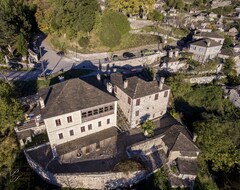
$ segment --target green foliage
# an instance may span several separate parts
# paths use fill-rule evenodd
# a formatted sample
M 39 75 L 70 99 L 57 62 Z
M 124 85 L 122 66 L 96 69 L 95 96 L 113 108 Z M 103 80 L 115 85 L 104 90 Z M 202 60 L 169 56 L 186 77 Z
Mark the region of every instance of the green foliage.
M 108 5 L 110 9 L 118 11 L 120 10 L 128 14 L 130 14 L 134 15 L 139 13 L 140 9 L 140 7 L 147 13 L 152 11 L 155 0 L 108 0 Z
M 152 136 L 154 135 L 154 130 L 155 126 L 153 122 L 150 120 L 145 121 L 142 125 L 143 126 L 141 126 L 145 133 L 145 130 L 147 132 L 147 136 L 151 137 Z
M 27 46 L 26 41 L 23 35 L 21 34 L 17 37 L 16 46 L 17 50 L 22 56 L 26 56 L 27 52 Z
M 19 103 L 16 99 L 15 96 L 13 87 L 8 84 L 5 83 L 0 81 L 0 176 L 6 176 L 9 171 L 11 170 L 12 165 L 14 161 L 14 154 L 17 152 L 18 148 L 16 141 L 16 137 L 13 134 L 13 129 L 16 123 L 16 122 L 20 121 L 23 117 L 23 112 Z
M 162 22 L 164 18 L 164 15 L 158 11 L 155 10 L 148 15 L 148 19 L 155 21 L 157 21 Z
M 225 75 L 232 77 L 236 76 L 237 75 L 236 71 L 234 67 L 235 67 L 235 61 L 231 58 L 229 58 L 225 60 L 224 65 L 223 71 Z
M 168 79 L 167 81 L 171 87 L 174 99 L 173 98 L 175 112 L 181 113 L 183 121 L 198 135 L 197 142 L 201 150 L 201 159 L 200 168 L 206 165 L 206 168 L 210 168 L 211 171 L 224 172 L 226 175 L 240 167 L 240 152 L 239 148 L 240 136 L 240 113 L 228 100 L 223 98 L 223 91 L 220 86 L 208 85 L 192 85 L 181 82 L 184 76 L 178 75 Z M 215 189 L 216 186 L 205 176 L 207 169 L 206 169 L 204 174 L 202 173 L 198 180 L 203 184 L 198 185 L 200 189 Z
M 57 1 L 52 1 L 52 5 L 53 9 L 52 13 L 51 28 L 55 31 L 59 30 L 63 33 L 68 33 L 70 37 L 76 36 L 77 32 L 80 30 L 88 33 L 92 30 L 95 23 L 96 13 L 100 11 L 100 8 L 98 3 L 97 0 L 85 0 L 77 1 L 59 0 L 55 0 Z
M 234 121 L 227 120 L 223 120 L 214 116 L 210 117 L 205 119 L 207 120 L 194 123 L 197 129 L 198 137 L 197 141 L 200 146 L 203 153 L 203 157 L 205 161 L 209 162 L 212 170 L 217 171 L 223 171 L 228 172 L 236 167 L 240 165 L 240 151 L 238 147 L 237 148 L 240 138 L 240 120 L 239 118 Z
M 16 123 L 16 122 L 21 120 L 23 116 L 23 111 L 22 113 L 21 107 L 19 103 L 16 99 L 14 93 L 14 89 L 10 85 L 0 81 L 0 134 L 4 134 L 10 132 L 8 131 L 12 131 L 14 126 Z
M 177 9 L 183 9 L 185 5 L 183 1 L 184 0 L 167 0 L 166 2 L 169 7 L 173 7 Z
M 157 172 L 153 174 L 154 178 L 154 182 L 155 186 L 161 189 L 162 190 L 167 190 L 171 189 L 170 186 L 168 179 L 167 169 L 166 171 L 164 168 L 160 168 Z
M 223 48 L 228 49 L 226 48 L 230 48 L 233 43 L 232 38 L 228 36 L 225 36 L 224 45 L 223 43 Z
M 19 35 L 21 35 L 26 39 L 28 38 L 30 30 L 31 31 L 37 30 L 37 26 L 34 15 L 35 13 L 35 9 L 34 7 L 30 7 L 23 3 L 23 1 L 15 0 L 3 0 L 1 1 L 0 2 L 0 37 L 1 35 L 0 42 L 0 47 L 5 47 L 8 45 L 15 45 L 17 39 Z
M 116 46 L 120 44 L 121 39 L 122 35 L 127 34 L 130 29 L 130 25 L 128 21 L 126 16 L 125 16 L 121 13 L 114 11 L 107 11 L 103 14 L 100 34 L 100 38 L 103 44 L 111 48 Z
M 120 162 L 114 167 L 114 171 L 117 172 L 130 172 L 137 171 L 141 169 L 142 169 L 142 168 L 141 164 L 133 160 L 125 160 Z
M 79 45 L 82 47 L 87 47 L 89 43 L 89 38 L 87 37 L 81 37 L 79 40 Z

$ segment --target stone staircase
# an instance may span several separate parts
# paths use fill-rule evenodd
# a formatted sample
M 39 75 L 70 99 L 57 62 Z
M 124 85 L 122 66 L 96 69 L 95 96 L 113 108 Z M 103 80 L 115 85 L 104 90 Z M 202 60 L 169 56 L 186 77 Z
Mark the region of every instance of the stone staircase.
M 132 128 L 130 128 L 130 124 L 125 116 L 123 112 L 119 106 L 117 106 L 117 125 L 122 132 L 128 131 Z

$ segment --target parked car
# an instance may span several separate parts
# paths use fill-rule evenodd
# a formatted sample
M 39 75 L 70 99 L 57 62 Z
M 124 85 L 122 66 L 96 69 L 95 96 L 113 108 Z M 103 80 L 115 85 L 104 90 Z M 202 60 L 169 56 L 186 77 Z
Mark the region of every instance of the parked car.
M 130 59 L 135 57 L 135 54 L 134 54 L 130 52 L 125 52 L 124 54 L 123 52 L 123 57 L 127 59 Z
M 151 55 L 156 53 L 155 50 L 152 50 L 144 49 L 139 52 L 141 52 L 141 56 L 146 56 Z
M 113 61 L 118 61 L 119 59 L 118 55 L 113 55 L 112 58 Z
M 23 65 L 16 63 L 10 63 L 10 69 L 15 71 L 19 71 L 20 70 L 23 68 Z

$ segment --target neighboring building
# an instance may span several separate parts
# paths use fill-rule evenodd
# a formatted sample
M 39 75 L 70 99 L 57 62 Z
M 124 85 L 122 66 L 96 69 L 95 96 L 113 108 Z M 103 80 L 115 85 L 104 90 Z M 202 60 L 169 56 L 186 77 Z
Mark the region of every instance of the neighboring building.
M 220 51 L 222 46 L 222 44 L 211 39 L 198 39 L 200 40 L 193 41 L 190 45 L 190 47 L 189 52 L 193 53 L 193 54 L 192 58 L 197 61 L 201 63 L 204 63 L 216 57 Z
M 237 61 L 238 60 L 240 56 L 240 52 L 235 52 L 234 49 L 222 49 L 218 56 L 219 57 L 223 59 L 233 58 L 234 61 Z
M 232 37 L 234 38 L 238 35 L 239 31 L 234 27 L 230 28 L 227 34 Z
M 179 51 L 174 51 L 176 52 L 170 51 L 169 51 L 167 56 L 162 57 L 160 63 L 160 70 L 163 70 L 171 72 L 176 72 L 181 69 L 182 69 L 187 65 L 186 62 L 180 62 L 179 57 Z
M 167 86 L 163 84 L 164 82 L 164 77 L 159 81 L 153 80 L 155 81 L 146 81 L 136 76 L 130 77 L 126 77 L 119 73 L 115 73 L 110 76 L 110 80 L 114 87 L 114 92 L 119 101 L 118 103 L 128 121 L 129 121 L 131 127 L 133 128 L 144 122 L 145 120 L 158 118 L 166 113 L 170 94 L 170 90 Z
M 221 44 L 225 43 L 224 42 L 224 37 L 219 34 L 216 32 L 199 32 L 197 33 L 192 37 L 196 40 L 205 38 L 213 40 L 220 43 Z

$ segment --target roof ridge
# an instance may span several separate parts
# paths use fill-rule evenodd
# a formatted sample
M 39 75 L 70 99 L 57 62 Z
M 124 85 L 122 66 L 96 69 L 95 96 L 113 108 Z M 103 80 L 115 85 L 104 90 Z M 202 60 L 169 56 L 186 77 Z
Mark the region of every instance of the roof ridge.
M 136 94 L 139 82 L 140 77 L 139 79 L 139 77 L 135 77 L 137 78 L 137 83 L 134 90 L 133 99 L 134 99 Z

